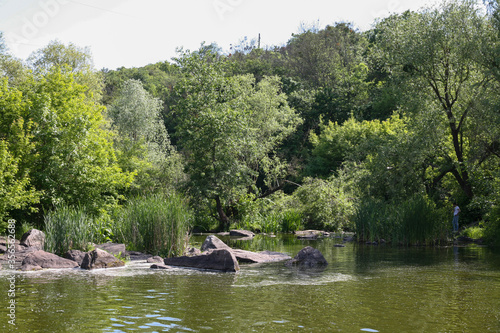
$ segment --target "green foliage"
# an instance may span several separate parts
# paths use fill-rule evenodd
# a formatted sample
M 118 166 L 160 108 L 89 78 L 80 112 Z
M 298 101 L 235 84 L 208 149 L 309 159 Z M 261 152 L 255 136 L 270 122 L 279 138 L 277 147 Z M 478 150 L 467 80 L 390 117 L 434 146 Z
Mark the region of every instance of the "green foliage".
M 324 230 L 338 231 L 353 228 L 349 220 L 354 212 L 354 205 L 353 198 L 350 196 L 340 178 L 331 178 L 327 180 L 307 178 L 302 186 L 295 191 L 293 195 L 297 198 L 300 204 L 299 209 L 303 213 L 305 221 L 305 227 Z
M 31 177 L 35 188 L 45 191 L 42 200 L 45 207 L 63 203 L 70 205 L 81 205 L 98 211 L 102 206 L 116 199 L 120 195 L 119 191 L 129 186 L 135 175 L 131 172 L 123 172 L 117 163 L 112 143 L 112 133 L 106 129 L 106 123 L 102 115 L 104 109 L 85 95 L 85 87 L 75 82 L 72 74 L 64 73 L 56 69 L 40 78 L 27 95 L 32 102 L 30 117 L 33 121 L 33 141 L 35 148 L 36 159 L 32 163 Z
M 256 183 L 260 173 L 264 179 L 264 185 L 271 188 L 286 175 L 286 164 L 275 155 L 276 146 L 293 132 L 300 120 L 296 113 L 288 106 L 285 95 L 281 93 L 279 79 L 275 77 L 267 77 L 257 83 L 251 75 L 226 77 L 224 73 L 225 63 L 214 54 L 209 52 L 185 53 L 177 60 L 185 76 L 176 87 L 178 95 L 182 97 L 175 108 L 179 123 L 176 134 L 181 148 L 185 155 L 186 171 L 190 177 L 189 182 L 194 196 L 216 201 L 216 205 L 220 221 L 227 226 L 228 220 L 223 208 L 247 193 L 249 189 L 257 192 Z
M 496 94 L 496 88 L 485 75 L 485 69 L 481 68 L 484 56 L 484 48 L 489 45 L 494 33 L 487 21 L 473 1 L 447 1 L 437 8 L 423 10 L 417 13 L 407 13 L 392 16 L 382 21 L 377 25 L 376 44 L 383 51 L 386 70 L 391 72 L 399 79 L 405 95 L 412 103 L 405 102 L 405 109 L 413 114 L 426 113 L 426 117 L 441 123 L 446 129 L 447 135 L 440 138 L 440 149 L 429 166 L 433 169 L 435 176 L 431 183 L 435 188 L 447 173 L 451 173 L 469 200 L 474 197 L 471 174 L 480 162 L 494 157 L 485 151 L 485 146 L 496 140 L 495 136 L 490 136 L 488 131 L 482 132 L 484 115 L 495 111 L 490 109 L 483 102 Z M 438 118 L 433 116 L 437 111 L 442 115 Z
M 4 232 L 4 227 L 3 223 L 9 216 L 9 212 L 14 209 L 20 210 L 28 208 L 39 201 L 41 193 L 33 188 L 29 174 L 29 170 L 27 166 L 23 165 L 23 161 L 29 160 L 34 146 L 31 140 L 33 134 L 30 134 L 32 125 L 31 121 L 25 122 L 23 118 L 23 111 L 26 105 L 23 101 L 21 92 L 15 88 L 9 87 L 6 79 L 1 81 L 0 92 L 0 232 Z
M 86 87 L 85 94 L 91 99 L 96 102 L 101 101 L 102 91 L 104 86 L 102 74 L 94 70 L 93 61 L 90 49 L 88 47 L 82 48 L 71 43 L 65 45 L 58 41 L 52 41 L 46 46 L 32 53 L 27 60 L 30 67 L 35 73 L 43 74 L 53 72 L 56 68 L 66 73 L 74 73 L 76 82 Z
M 167 194 L 156 194 L 134 198 L 124 207 L 118 218 L 115 226 L 117 239 L 127 245 L 129 249 L 144 251 L 151 254 L 165 256 L 169 257 L 182 255 L 185 250 L 189 228 L 192 221 L 192 213 L 185 199 L 180 195 L 176 193 Z
M 479 226 L 475 226 L 473 227 L 469 227 L 463 230 L 461 233 L 462 236 L 468 237 L 475 240 L 480 239 L 482 239 L 484 235 L 484 228 Z
M 303 225 L 303 214 L 299 209 L 295 208 L 296 205 L 293 197 L 280 193 L 274 193 L 273 195 L 258 200 L 252 195 L 240 199 L 237 206 L 239 221 L 235 227 L 258 232 L 271 233 L 277 233 L 282 232 L 286 233 L 296 231 L 301 229 Z
M 179 155 L 172 146 L 161 115 L 162 103 L 159 99 L 152 97 L 143 87 L 141 82 L 136 80 L 129 80 L 124 83 L 119 96 L 108 109 L 108 114 L 112 121 L 112 127 L 119 133 L 115 140 L 115 146 L 118 151 L 118 161 L 123 170 L 138 173 L 131 189 L 141 192 L 151 192 L 175 185 L 182 177 L 182 166 Z

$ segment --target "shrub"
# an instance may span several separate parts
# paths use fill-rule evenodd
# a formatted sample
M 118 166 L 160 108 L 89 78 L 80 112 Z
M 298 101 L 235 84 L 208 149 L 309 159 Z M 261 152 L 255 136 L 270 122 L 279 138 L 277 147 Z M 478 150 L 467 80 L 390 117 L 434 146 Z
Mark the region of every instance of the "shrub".
M 306 178 L 303 186 L 297 189 L 294 193 L 300 204 L 300 209 L 303 214 L 305 222 L 305 227 L 336 231 L 344 229 L 348 229 L 352 227 L 350 221 L 351 217 L 354 213 L 354 202 L 344 190 L 340 180 L 335 178 L 331 178 L 327 180 Z

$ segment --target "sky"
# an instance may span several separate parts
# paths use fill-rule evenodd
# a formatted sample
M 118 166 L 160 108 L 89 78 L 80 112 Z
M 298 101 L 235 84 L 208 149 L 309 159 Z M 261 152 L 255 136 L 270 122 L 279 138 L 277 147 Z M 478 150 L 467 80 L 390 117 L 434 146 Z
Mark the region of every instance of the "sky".
M 203 41 L 208 44 L 215 42 L 225 51 L 229 51 L 232 45 L 237 45 L 245 36 L 250 40 L 261 36 L 261 46 L 284 45 L 300 27 L 315 25 L 321 28 L 340 22 L 348 22 L 361 31 L 371 29 L 375 20 L 408 10 L 417 10 L 440 2 L 435 0 L 258 0 L 33 0 L 0 0 L 0 28 L 11 54 L 24 60 L 33 52 L 44 47 L 50 42 L 56 40 L 65 44 L 72 43 L 80 47 L 88 47 L 93 56 L 95 69 L 107 68 L 112 70 L 121 67 L 140 67 L 161 61 L 170 61 L 176 54 L 176 49 L 182 47 L 188 50 L 197 50 Z

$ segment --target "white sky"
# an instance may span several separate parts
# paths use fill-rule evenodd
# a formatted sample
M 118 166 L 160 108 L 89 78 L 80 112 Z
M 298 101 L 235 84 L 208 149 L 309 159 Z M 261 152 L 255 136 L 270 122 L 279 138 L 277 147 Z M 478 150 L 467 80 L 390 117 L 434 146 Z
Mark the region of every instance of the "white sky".
M 95 0 L 0 0 L 0 29 L 3 33 L 11 54 L 25 60 L 32 52 L 45 46 L 52 40 L 58 40 L 66 44 L 71 42 L 80 47 L 89 47 L 93 55 L 95 68 L 139 67 L 160 61 L 171 60 L 177 47 L 194 50 L 203 42 L 215 42 L 225 50 L 229 50 L 230 44 L 236 44 L 246 35 L 250 40 L 261 34 L 261 45 L 282 45 L 288 41 L 292 33 L 296 33 L 301 23 L 310 24 L 318 22 L 320 27 L 340 21 L 353 23 L 360 30 L 369 29 L 376 19 L 385 17 L 392 13 L 399 13 L 408 9 L 415 10 L 438 3 L 436 0 L 285 0 Z

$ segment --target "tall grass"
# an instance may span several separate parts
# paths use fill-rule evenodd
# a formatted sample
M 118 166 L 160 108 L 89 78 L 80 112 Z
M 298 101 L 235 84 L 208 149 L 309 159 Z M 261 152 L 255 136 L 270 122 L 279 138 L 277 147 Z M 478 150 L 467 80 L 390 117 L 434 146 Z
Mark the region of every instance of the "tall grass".
M 66 206 L 60 206 L 55 210 L 47 213 L 44 218 L 46 235 L 45 248 L 48 252 L 52 252 L 61 255 L 71 249 L 86 250 L 89 244 L 95 240 L 93 225 L 93 218 L 89 215 L 80 207 L 75 208 Z
M 117 236 L 121 238 L 123 242 L 127 244 L 130 249 L 168 257 L 180 255 L 184 252 L 186 245 L 189 228 L 192 218 L 192 213 L 184 199 L 179 194 L 174 193 L 170 194 L 157 194 L 146 196 L 138 197 L 130 201 L 124 209 L 120 219 L 117 225 Z
M 376 241 L 383 239 L 391 242 L 394 244 L 406 244 L 423 245 L 433 243 L 446 237 L 448 229 L 444 218 L 441 212 L 431 200 L 423 195 L 416 195 L 406 200 L 398 203 L 387 203 L 382 201 L 369 198 L 362 201 L 354 218 L 356 232 L 359 240 Z

